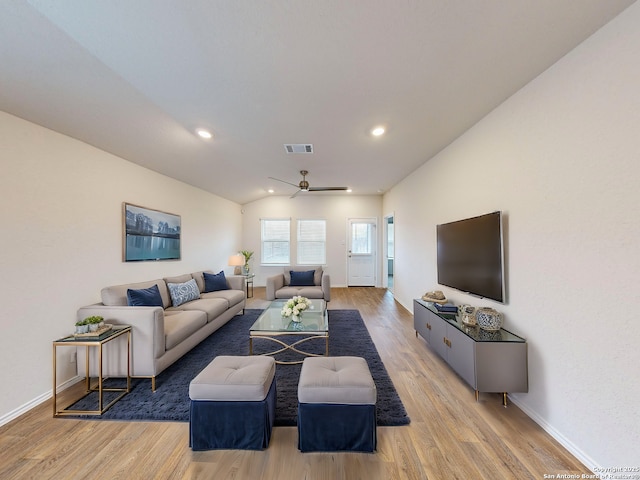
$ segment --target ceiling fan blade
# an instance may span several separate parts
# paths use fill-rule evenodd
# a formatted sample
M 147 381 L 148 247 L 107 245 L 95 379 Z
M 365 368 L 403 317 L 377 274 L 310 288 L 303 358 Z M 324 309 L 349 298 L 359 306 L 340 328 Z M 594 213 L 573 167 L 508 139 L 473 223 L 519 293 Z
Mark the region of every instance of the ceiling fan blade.
M 298 188 L 299 188 L 299 186 L 298 184 L 294 184 L 274 177 L 267 177 L 270 179 L 278 181 L 295 187 Z
M 296 197 L 301 191 L 304 191 L 300 189 L 297 191 L 292 195 L 291 195 L 290 199 L 292 199 Z
M 348 190 L 348 187 L 311 187 L 307 190 L 312 191 L 344 191 Z

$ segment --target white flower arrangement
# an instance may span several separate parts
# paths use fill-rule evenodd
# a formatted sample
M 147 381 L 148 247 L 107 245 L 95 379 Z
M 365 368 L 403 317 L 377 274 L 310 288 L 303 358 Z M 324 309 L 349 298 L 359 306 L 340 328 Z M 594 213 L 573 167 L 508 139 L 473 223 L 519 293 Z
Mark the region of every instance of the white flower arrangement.
M 307 298 L 300 296 L 295 296 L 286 302 L 283 307 L 281 311 L 281 315 L 286 318 L 291 317 L 293 321 L 300 321 L 300 316 L 305 310 L 313 308 L 311 301 Z

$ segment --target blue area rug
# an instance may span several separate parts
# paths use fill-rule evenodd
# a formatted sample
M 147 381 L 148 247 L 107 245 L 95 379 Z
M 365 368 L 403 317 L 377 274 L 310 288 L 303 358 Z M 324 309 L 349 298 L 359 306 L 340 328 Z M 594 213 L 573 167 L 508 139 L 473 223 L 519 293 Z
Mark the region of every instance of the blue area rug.
M 189 400 L 188 391 L 190 381 L 218 355 L 249 355 L 249 329 L 263 310 L 246 309 L 244 315 L 235 317 L 158 376 L 156 380 L 156 392 L 151 392 L 151 382 L 147 379 L 132 379 L 132 390 L 100 417 L 71 417 L 76 418 L 117 420 L 172 421 L 189 422 Z M 408 424 L 410 420 L 360 315 L 357 310 L 329 310 L 329 356 L 358 356 L 366 359 L 377 388 L 377 426 L 395 426 Z M 297 387 L 301 365 L 285 365 L 277 364 L 276 370 L 277 400 L 275 426 L 295 426 L 297 421 Z M 325 339 L 314 339 L 305 344 L 304 349 L 309 352 L 324 354 Z M 97 408 L 97 393 L 93 393 L 78 402 L 72 407 L 86 409 Z M 274 350 L 274 344 L 263 339 L 254 340 L 254 355 Z M 286 353 L 275 358 L 281 360 L 301 359 L 290 357 L 295 353 Z M 123 385 L 123 379 L 110 379 L 114 386 Z M 108 391 L 105 395 L 105 404 L 110 400 Z

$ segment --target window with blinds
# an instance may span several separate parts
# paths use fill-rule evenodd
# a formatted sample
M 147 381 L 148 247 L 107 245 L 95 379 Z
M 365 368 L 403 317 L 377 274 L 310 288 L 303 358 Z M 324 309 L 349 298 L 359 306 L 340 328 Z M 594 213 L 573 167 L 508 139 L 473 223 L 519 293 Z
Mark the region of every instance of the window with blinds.
M 298 220 L 297 225 L 297 265 L 324 265 L 326 262 L 326 220 Z
M 261 219 L 261 245 L 262 251 L 261 264 L 266 265 L 290 265 L 290 219 Z

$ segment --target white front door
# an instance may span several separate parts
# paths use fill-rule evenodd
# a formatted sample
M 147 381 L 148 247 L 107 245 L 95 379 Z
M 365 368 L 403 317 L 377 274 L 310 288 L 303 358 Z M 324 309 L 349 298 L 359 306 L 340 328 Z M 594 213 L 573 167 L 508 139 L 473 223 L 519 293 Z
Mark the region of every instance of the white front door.
M 348 286 L 375 286 L 376 282 L 375 274 L 376 268 L 376 250 L 377 245 L 376 224 L 376 219 L 349 219 L 349 226 L 348 265 Z

